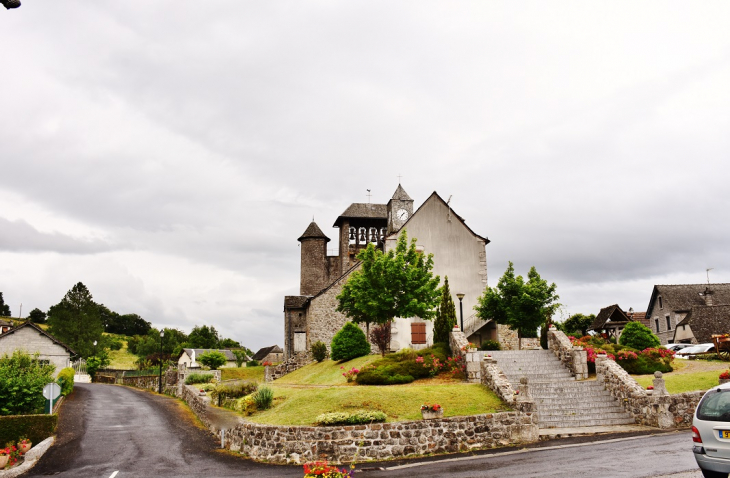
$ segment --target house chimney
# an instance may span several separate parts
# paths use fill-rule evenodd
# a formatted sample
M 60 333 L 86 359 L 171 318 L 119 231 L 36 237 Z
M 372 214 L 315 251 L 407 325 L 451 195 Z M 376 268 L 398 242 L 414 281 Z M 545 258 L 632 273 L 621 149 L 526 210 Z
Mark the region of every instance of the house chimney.
M 712 297 L 714 293 L 708 286 L 703 293 L 699 294 L 703 296 L 705 303 L 706 306 L 712 306 L 713 304 L 713 299 Z

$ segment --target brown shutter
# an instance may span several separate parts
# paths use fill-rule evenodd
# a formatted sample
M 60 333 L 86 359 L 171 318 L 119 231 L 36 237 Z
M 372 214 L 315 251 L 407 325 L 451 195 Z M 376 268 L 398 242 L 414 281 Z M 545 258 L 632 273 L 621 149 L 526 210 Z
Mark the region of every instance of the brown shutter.
M 414 344 L 426 344 L 426 326 L 425 322 L 411 322 L 411 338 L 412 336 L 411 343 Z

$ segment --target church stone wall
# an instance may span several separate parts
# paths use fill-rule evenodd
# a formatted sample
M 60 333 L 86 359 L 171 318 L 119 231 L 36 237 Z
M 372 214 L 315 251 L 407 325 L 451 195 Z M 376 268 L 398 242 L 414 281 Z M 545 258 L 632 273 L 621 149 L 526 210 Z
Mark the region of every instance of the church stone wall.
M 325 343 L 329 349 L 332 338 L 336 332 L 342 328 L 348 319 L 343 313 L 335 311 L 339 303 L 336 297 L 340 294 L 343 286 L 350 274 L 338 280 L 325 292 L 311 300 L 307 313 L 307 348 L 310 349 L 312 344 L 318 341 Z
M 302 239 L 301 244 L 300 295 L 312 295 L 317 294 L 320 290 L 326 286 L 327 276 L 326 239 Z

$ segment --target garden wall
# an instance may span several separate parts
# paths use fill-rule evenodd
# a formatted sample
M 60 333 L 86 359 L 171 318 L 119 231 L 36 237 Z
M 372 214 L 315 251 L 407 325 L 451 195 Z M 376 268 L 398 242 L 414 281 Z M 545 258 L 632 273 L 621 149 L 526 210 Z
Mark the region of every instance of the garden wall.
M 619 364 L 603 355 L 598 355 L 596 359 L 596 367 L 597 381 L 604 383 L 607 390 L 622 403 L 624 407 L 634 418 L 638 424 L 661 428 L 685 428 L 691 426 L 695 410 L 705 391 L 697 391 L 668 395 L 661 372 L 655 372 L 654 390 L 650 391 L 644 390 Z
M 307 426 L 278 426 L 247 423 L 239 418 L 239 423 L 224 431 L 226 448 L 237 451 L 254 459 L 275 463 L 300 463 L 313 460 L 324 459 L 339 463 L 397 458 L 413 455 L 454 452 L 535 442 L 540 437 L 533 402 L 518 402 L 517 411 L 427 420 L 350 426 L 321 427 Z M 213 424 L 208 408 L 209 398 L 200 395 L 194 387 L 183 386 L 182 398 L 214 434 L 220 435 L 220 428 Z

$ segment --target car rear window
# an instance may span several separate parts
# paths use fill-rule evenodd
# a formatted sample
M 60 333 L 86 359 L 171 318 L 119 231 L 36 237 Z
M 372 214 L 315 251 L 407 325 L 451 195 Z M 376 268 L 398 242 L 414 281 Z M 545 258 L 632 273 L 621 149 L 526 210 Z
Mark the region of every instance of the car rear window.
M 701 420 L 726 422 L 730 422 L 730 389 L 707 392 L 703 398 L 697 408 L 697 418 Z

